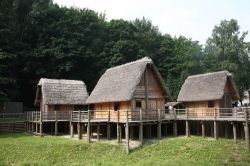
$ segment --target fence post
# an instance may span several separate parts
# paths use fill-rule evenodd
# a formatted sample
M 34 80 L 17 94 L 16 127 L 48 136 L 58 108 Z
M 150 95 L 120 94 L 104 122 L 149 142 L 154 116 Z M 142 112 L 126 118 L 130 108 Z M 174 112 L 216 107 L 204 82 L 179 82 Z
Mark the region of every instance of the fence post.
M 245 117 L 245 125 L 244 126 L 245 130 L 245 134 L 246 148 L 248 152 L 250 151 L 249 136 L 249 126 L 248 122 L 249 116 L 248 118 L 249 114 L 249 113 L 247 109 L 245 108 L 244 107 Z
M 173 132 L 174 136 L 177 136 L 177 120 L 176 122 L 177 118 L 177 115 L 176 110 L 177 109 L 173 108 L 174 119 L 173 126 Z
M 139 126 L 140 124 L 139 129 L 139 140 L 142 146 L 143 142 L 143 124 L 142 119 L 143 119 L 142 115 L 142 111 L 140 108 L 140 122 Z
M 126 144 L 126 151 L 128 155 L 129 152 L 129 128 L 128 115 L 128 110 L 126 110 L 126 126 L 125 130 Z

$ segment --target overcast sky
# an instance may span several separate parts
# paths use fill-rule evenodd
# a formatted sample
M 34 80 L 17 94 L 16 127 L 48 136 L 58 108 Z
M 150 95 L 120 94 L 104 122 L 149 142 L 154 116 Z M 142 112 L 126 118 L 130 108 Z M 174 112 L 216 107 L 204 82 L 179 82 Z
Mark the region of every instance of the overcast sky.
M 118 0 L 55 0 L 53 1 L 61 6 L 84 8 L 88 8 L 100 13 L 105 12 L 108 20 L 121 18 L 127 20 L 132 20 L 144 17 L 152 21 L 153 25 L 157 26 L 162 33 L 167 33 L 173 36 L 177 36 L 181 35 L 198 41 L 202 44 L 204 44 L 209 36 L 211 36 L 212 30 L 215 25 L 220 23 L 220 21 L 225 19 L 229 20 L 232 18 L 236 19 L 241 27 L 241 31 L 250 31 L 250 0 L 122 0 L 124 1 Z M 248 34 L 246 40 L 246 41 L 250 41 L 250 34 Z

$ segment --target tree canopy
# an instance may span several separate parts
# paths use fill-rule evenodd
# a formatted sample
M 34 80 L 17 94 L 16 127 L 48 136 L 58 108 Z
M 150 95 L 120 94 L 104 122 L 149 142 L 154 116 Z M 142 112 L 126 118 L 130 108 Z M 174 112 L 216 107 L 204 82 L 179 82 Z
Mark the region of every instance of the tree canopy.
M 240 33 L 240 28 L 236 20 L 223 20 L 220 24 L 215 26 L 211 36 L 204 47 L 197 42 L 183 36 L 173 37 L 168 34 L 162 34 L 152 22 L 144 18 L 131 21 L 121 20 L 123 19 L 107 21 L 104 14 L 100 14 L 94 11 L 87 9 L 83 9 L 60 7 L 56 4 L 53 4 L 51 0 L 4 0 L 0 2 L 0 101 L 10 100 L 17 101 L 23 101 L 26 106 L 33 106 L 36 84 L 41 77 L 52 78 L 78 79 L 84 81 L 87 85 L 89 93 L 92 90 L 103 72 L 108 68 L 128 62 L 146 56 L 152 58 L 158 68 L 170 90 L 173 97 L 175 100 L 179 92 L 180 88 L 187 76 L 211 71 L 228 70 L 234 74 L 238 86 L 241 92 L 250 85 L 250 64 L 249 60 L 250 50 L 250 44 L 244 41 L 247 32 Z

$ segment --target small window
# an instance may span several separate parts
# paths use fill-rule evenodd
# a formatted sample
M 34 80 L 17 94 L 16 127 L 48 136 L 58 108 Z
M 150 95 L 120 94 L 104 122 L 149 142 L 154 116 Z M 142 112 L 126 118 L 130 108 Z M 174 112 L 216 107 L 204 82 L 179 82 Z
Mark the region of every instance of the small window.
M 54 105 L 54 110 L 56 111 L 60 110 L 60 105 Z
M 208 101 L 208 108 L 213 108 L 214 106 L 214 101 Z
M 117 103 L 115 103 L 114 108 L 115 111 L 119 111 L 120 109 L 120 105 Z
M 142 102 L 139 100 L 137 100 L 136 103 L 136 108 L 142 108 Z

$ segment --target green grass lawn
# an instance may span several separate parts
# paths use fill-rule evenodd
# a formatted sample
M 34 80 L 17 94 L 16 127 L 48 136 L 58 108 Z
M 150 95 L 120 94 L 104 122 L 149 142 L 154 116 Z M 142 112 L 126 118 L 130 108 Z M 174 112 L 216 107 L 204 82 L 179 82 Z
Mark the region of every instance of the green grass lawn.
M 77 141 L 65 138 L 49 137 L 39 137 L 22 134 L 0 134 L 0 165 L 71 165 L 139 165 L 143 166 L 146 165 L 150 166 L 157 165 L 221 165 L 250 165 L 250 154 L 244 148 L 244 142 L 240 141 L 235 145 L 232 140 L 220 139 L 217 141 L 208 139 L 204 139 L 200 137 L 194 137 L 186 138 L 182 137 L 166 139 L 135 149 L 128 155 L 125 153 L 124 146 L 120 145 L 113 145 L 106 143 L 91 143 L 89 144 L 84 141 Z

